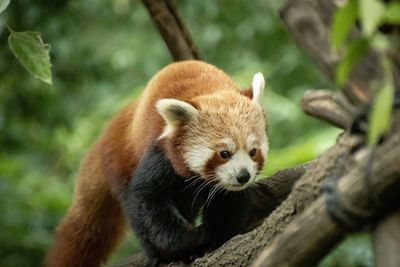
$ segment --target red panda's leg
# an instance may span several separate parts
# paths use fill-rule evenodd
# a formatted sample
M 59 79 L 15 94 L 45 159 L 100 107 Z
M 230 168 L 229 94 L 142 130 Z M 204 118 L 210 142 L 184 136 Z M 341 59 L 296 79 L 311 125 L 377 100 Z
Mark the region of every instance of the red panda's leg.
M 170 262 L 176 260 L 190 260 L 193 256 L 197 256 L 203 245 L 202 240 L 202 233 L 189 223 L 172 200 L 173 197 L 180 193 L 180 189 L 177 185 L 185 178 L 178 176 L 162 151 L 157 148 L 151 148 L 146 154 L 137 167 L 129 184 L 123 195 L 122 205 L 135 233 L 138 237 L 148 256 L 154 261 Z
M 95 156 L 97 154 L 94 148 L 82 165 L 75 189 L 73 204 L 57 229 L 53 246 L 51 248 L 45 261 L 45 266 L 50 267 L 98 267 L 106 261 L 107 257 L 120 239 L 125 229 L 125 218 L 119 203 L 112 195 L 108 186 L 102 174 L 99 162 L 99 158 Z
M 214 250 L 234 236 L 243 233 L 247 229 L 246 220 L 249 213 L 249 201 L 243 192 L 223 192 L 213 197 L 213 201 L 210 202 L 209 205 L 205 205 L 203 212 L 203 221 L 202 228 L 204 229 L 205 241 L 209 246 L 209 250 Z

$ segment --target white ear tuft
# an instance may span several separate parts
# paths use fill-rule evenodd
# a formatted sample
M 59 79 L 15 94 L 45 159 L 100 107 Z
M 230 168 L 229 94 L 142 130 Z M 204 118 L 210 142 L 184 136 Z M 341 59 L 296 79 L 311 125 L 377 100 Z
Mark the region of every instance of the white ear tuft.
M 260 73 L 256 73 L 253 77 L 252 84 L 253 98 L 252 100 L 256 102 L 260 102 L 263 95 L 264 88 L 265 86 L 265 82 L 263 74 L 259 72 Z
M 166 127 L 163 133 L 160 137 L 161 138 L 169 136 L 174 133 L 176 129 L 180 124 L 185 123 L 194 119 L 198 115 L 198 110 L 190 104 L 186 102 L 175 99 L 162 99 L 157 101 L 156 106 L 157 110 L 166 122 Z

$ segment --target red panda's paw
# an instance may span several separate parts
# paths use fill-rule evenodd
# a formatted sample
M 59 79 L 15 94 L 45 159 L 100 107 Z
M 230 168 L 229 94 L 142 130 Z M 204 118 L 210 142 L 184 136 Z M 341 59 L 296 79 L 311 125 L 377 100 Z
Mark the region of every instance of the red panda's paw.
M 197 247 L 199 248 L 205 246 L 205 238 L 203 229 L 201 227 L 197 227 L 190 231 L 189 231 L 192 238 L 192 243 L 193 247 Z
M 204 255 L 207 249 L 208 245 L 205 240 L 204 236 L 204 232 L 202 228 L 203 227 L 194 227 L 188 230 L 189 234 L 185 236 L 189 238 L 186 241 L 186 247 L 189 248 L 189 252 L 184 260 L 186 264 L 191 262 L 200 257 Z

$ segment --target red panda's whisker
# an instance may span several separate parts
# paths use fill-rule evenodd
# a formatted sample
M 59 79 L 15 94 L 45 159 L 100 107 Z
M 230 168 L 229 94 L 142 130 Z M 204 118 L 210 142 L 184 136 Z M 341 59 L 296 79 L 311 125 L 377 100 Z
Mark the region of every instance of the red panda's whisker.
M 185 179 L 184 182 L 188 182 L 192 180 L 194 180 L 199 178 L 201 177 L 197 174 L 195 174 L 191 176 L 190 177 Z
M 205 204 L 203 206 L 207 205 L 207 207 L 210 205 L 212 198 L 218 194 L 220 192 L 224 190 L 224 187 L 223 186 L 219 181 L 213 188 L 210 192 L 208 198 L 206 200 Z
M 194 176 L 191 178 L 189 179 L 191 180 L 189 184 L 184 187 L 181 191 L 181 192 L 185 190 L 190 187 L 191 187 L 197 184 L 197 183 L 201 183 L 203 182 L 202 179 L 196 176 Z M 185 182 L 189 181 L 190 180 L 185 180 Z
M 192 202 L 191 208 L 193 211 L 193 209 L 195 202 L 196 199 L 199 194 L 203 189 L 207 187 L 207 185 L 208 185 L 213 182 L 212 180 L 208 180 L 208 181 L 201 185 L 199 187 L 196 191 L 195 195 Z
M 210 203 L 212 198 L 218 190 L 218 188 L 219 187 L 215 186 L 210 191 L 206 200 L 204 204 L 203 203 L 203 208 L 206 204 L 207 206 L 208 207 Z

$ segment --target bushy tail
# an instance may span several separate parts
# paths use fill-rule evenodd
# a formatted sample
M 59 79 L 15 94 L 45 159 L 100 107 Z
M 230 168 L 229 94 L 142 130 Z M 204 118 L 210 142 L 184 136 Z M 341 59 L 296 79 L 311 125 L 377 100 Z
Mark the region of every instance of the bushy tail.
M 97 164 L 93 168 L 93 161 L 98 161 L 93 159 L 86 159 L 91 161 L 91 166 L 82 169 L 75 190 L 74 201 L 67 214 L 58 227 L 56 231 L 54 243 L 48 253 L 45 263 L 45 267 L 98 267 L 105 262 L 110 253 L 116 246 L 119 242 L 126 228 L 125 217 L 117 199 L 111 194 L 110 189 L 103 178 Z

